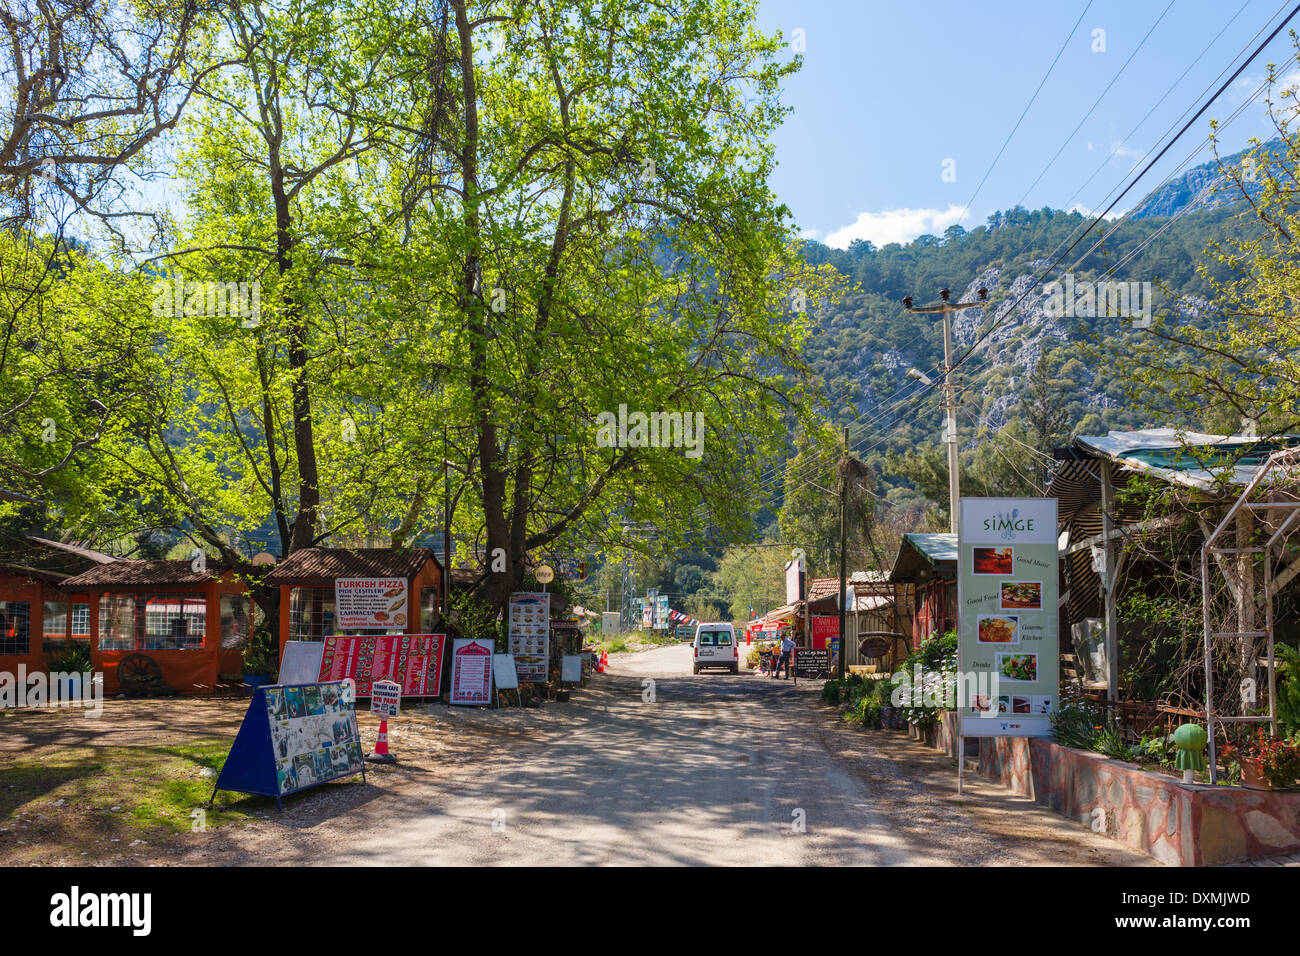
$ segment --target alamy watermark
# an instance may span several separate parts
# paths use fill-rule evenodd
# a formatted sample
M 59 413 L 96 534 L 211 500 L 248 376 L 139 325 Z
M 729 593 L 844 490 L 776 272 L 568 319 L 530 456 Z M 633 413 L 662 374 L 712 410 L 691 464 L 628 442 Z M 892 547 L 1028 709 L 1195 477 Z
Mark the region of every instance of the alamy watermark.
M 1132 319 L 1133 328 L 1150 328 L 1153 311 L 1153 290 L 1151 282 L 1102 281 L 1098 282 L 1076 282 L 1073 273 L 1067 273 L 1063 281 L 1054 279 L 1043 287 L 1047 296 L 1044 307 L 1050 317 L 1116 317 Z
M 620 404 L 617 412 L 602 411 L 596 417 L 597 430 L 596 445 L 602 448 L 629 448 L 662 447 L 684 448 L 687 458 L 699 458 L 703 455 L 704 416 L 702 412 L 629 412 L 626 404 Z
M 0 672 L 0 709 L 72 706 L 86 707 L 85 718 L 102 716 L 104 695 L 103 674 L 99 672 L 36 672 L 29 675 L 25 664 L 20 664 L 16 675 L 11 672 Z
M 996 671 L 971 671 L 927 670 L 917 663 L 911 671 L 901 670 L 892 675 L 893 689 L 890 700 L 893 706 L 902 708 L 915 707 L 958 709 L 965 711 L 977 711 L 980 717 L 999 717 L 997 702 L 999 698 L 1000 674 Z
M 190 316 L 239 318 L 243 328 L 257 328 L 260 324 L 260 281 L 244 282 L 186 281 L 180 273 L 171 278 L 159 280 L 153 284 L 154 299 L 151 313 L 157 318 Z

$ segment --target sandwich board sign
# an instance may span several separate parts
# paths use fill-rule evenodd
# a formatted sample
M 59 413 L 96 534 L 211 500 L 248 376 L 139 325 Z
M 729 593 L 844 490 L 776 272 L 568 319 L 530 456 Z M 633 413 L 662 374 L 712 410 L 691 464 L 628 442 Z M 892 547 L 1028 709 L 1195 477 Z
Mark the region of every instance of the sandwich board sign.
M 1054 498 L 965 498 L 961 499 L 959 547 L 959 635 L 958 670 L 967 688 L 958 699 L 961 736 L 1050 736 L 1050 716 L 1059 701 L 1058 570 L 1058 501 Z
M 490 705 L 492 698 L 493 656 L 494 642 L 482 639 L 460 638 L 453 641 L 450 703 L 454 705 Z
M 581 683 L 583 675 L 582 655 L 563 655 L 561 665 L 561 681 L 567 683 Z
M 279 677 L 281 684 L 294 684 L 315 682 L 320 678 L 320 668 L 325 645 L 323 641 L 286 641 L 281 659 Z
M 275 797 L 280 806 L 282 796 L 333 780 L 361 773 L 364 781 L 364 761 L 352 697 L 342 680 L 322 683 L 263 686 L 257 688 L 208 802 L 210 806 L 219 789 Z
M 495 654 L 493 658 L 493 674 L 494 682 L 498 689 L 506 690 L 513 689 L 518 689 L 518 677 L 513 656 L 509 654 Z

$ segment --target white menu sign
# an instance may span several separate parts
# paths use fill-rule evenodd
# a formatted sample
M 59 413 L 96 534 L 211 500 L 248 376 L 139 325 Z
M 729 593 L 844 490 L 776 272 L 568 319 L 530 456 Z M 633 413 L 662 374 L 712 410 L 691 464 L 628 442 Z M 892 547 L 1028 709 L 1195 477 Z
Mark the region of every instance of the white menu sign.
M 518 592 L 511 595 L 509 617 L 509 651 L 513 655 L 519 680 L 523 682 L 545 682 L 548 678 L 549 652 L 549 607 L 550 595 L 545 592 Z
M 409 618 L 408 581 L 404 578 L 336 578 L 335 583 L 335 605 L 337 626 L 340 630 L 363 629 L 405 629 Z
M 494 656 L 492 641 L 465 638 L 453 640 L 450 702 L 454 705 L 485 705 L 491 703 L 492 670 Z

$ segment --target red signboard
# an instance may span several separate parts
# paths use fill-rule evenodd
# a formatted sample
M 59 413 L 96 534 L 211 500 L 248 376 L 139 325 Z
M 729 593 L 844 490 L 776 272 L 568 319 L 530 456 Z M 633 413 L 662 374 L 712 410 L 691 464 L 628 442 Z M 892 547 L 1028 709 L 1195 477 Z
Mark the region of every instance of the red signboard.
M 320 681 L 354 679 L 357 697 L 369 697 L 373 681 L 390 680 L 400 684 L 403 697 L 437 696 L 440 692 L 442 663 L 445 634 L 350 637 L 340 636 L 326 636 L 319 676 Z
M 839 623 L 838 616 L 814 615 L 812 619 L 812 648 L 827 648 L 839 636 Z

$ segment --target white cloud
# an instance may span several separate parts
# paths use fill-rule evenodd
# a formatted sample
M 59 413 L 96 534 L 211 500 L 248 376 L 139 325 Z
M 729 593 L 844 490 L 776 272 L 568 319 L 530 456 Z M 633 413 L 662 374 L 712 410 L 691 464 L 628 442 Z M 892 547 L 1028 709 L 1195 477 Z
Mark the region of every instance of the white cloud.
M 1099 210 L 1092 209 L 1080 203 L 1076 203 L 1067 210 L 1067 212 L 1078 213 L 1089 218 L 1095 218 L 1098 214 Z M 1113 210 L 1104 217 L 1108 221 L 1112 221 L 1120 218 L 1127 213 L 1127 210 Z
M 1114 140 L 1109 143 L 1100 143 L 1088 142 L 1087 147 L 1088 152 L 1107 151 L 1109 158 L 1130 159 L 1139 160 L 1145 158 L 1146 153 L 1139 149 L 1123 145 L 1120 140 Z
M 869 241 L 880 247 L 893 242 L 906 243 L 924 234 L 941 235 L 948 227 L 961 221 L 968 214 L 965 206 L 951 205 L 944 209 L 922 208 L 918 209 L 904 208 L 874 212 L 861 212 L 854 223 L 830 232 L 823 241 L 829 246 L 843 249 L 856 239 Z
M 819 235 L 819 230 L 811 228 L 804 228 L 800 230 L 800 237 L 805 240 L 816 240 Z

